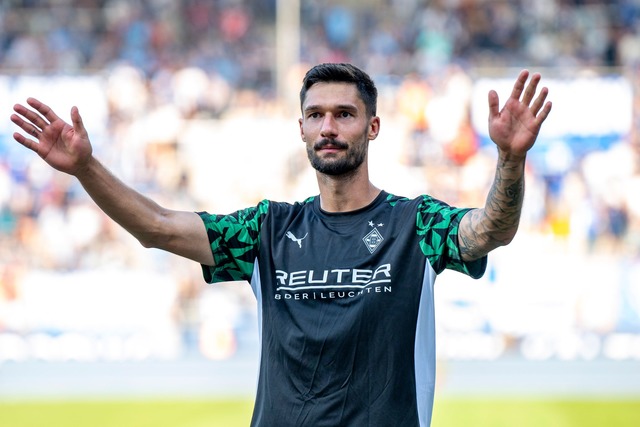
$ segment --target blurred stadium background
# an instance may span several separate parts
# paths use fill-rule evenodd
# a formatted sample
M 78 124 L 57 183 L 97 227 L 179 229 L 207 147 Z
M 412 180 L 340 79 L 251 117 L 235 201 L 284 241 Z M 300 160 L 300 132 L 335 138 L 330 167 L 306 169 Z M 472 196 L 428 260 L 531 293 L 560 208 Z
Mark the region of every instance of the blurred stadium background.
M 8 119 L 13 105 L 35 95 L 65 116 L 73 105 L 79 106 L 99 157 L 126 182 L 165 205 L 181 209 L 226 213 L 267 198 L 294 201 L 317 192 L 298 132 L 297 92 L 303 74 L 313 63 L 349 61 L 369 71 L 379 85 L 382 134 L 371 146 L 372 180 L 388 191 L 409 196 L 425 192 L 455 205 L 478 206 L 484 202 L 494 170 L 496 152 L 486 135 L 487 91 L 495 87 L 504 100 L 520 68 L 541 72 L 555 107 L 529 157 L 525 208 L 520 233 L 511 245 L 492 254 L 486 276 L 477 282 L 446 271 L 437 283 L 438 352 L 440 368 L 436 407 L 449 399 L 500 396 L 555 400 L 626 401 L 635 409 L 606 425 L 638 425 L 640 398 L 640 0 L 597 1 L 583 0 L 328 0 L 4 0 L 0 6 L 0 106 L 5 118 L 0 123 L 0 402 L 167 398 L 194 399 L 252 399 L 258 356 L 255 301 L 247 284 L 204 285 L 198 265 L 141 246 L 98 211 L 73 178 L 52 172 L 39 158 L 13 141 L 14 127 Z M 587 425 L 546 421 L 536 425 Z M 144 425 L 120 420 L 116 425 Z

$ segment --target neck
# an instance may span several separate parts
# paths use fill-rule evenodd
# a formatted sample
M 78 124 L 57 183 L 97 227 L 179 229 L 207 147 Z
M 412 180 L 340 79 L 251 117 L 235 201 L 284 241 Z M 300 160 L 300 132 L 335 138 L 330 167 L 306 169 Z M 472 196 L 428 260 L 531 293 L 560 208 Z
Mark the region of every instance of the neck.
M 323 210 L 329 212 L 347 212 L 356 210 L 364 207 L 368 205 L 379 195 L 381 190 L 373 185 L 369 180 L 367 176 L 346 176 L 336 177 L 317 173 L 317 177 L 320 193 L 320 205 Z

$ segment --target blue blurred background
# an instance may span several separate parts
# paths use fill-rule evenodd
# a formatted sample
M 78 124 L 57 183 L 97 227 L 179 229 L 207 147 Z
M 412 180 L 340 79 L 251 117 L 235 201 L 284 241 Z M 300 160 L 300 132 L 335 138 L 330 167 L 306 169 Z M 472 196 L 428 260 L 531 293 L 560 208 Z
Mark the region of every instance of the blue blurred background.
M 130 395 L 252 395 L 258 358 L 255 300 L 247 283 L 205 285 L 198 265 L 155 250 L 146 250 L 98 210 L 73 178 L 57 173 L 12 139 L 11 106 L 35 95 L 66 118 L 71 107 L 77 105 L 90 132 L 97 156 L 125 181 L 167 207 L 225 213 L 251 205 L 263 198 L 297 201 L 318 191 L 299 138 L 297 93 L 304 71 L 318 62 L 352 62 L 368 71 L 380 87 L 381 136 L 371 146 L 372 181 L 389 192 L 410 196 L 425 193 L 459 206 L 482 206 L 495 171 L 495 149 L 486 134 L 488 89 L 496 89 L 504 102 L 517 73 L 524 68 L 542 73 L 555 106 L 528 161 L 526 199 L 520 232 L 512 244 L 491 254 L 487 274 L 477 281 L 446 271 L 436 284 L 440 393 L 640 396 L 640 56 L 640 2 L 575 0 L 515 1 L 487 0 L 308 0 L 4 0 L 0 6 L 0 142 L 0 398 Z

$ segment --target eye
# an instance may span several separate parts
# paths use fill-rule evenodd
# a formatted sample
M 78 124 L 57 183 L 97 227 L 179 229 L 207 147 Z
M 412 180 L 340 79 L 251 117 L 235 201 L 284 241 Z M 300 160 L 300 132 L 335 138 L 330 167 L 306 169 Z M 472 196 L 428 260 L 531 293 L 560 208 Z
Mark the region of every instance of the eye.
M 315 119 L 320 117 L 320 114 L 317 112 L 313 112 L 309 113 L 307 117 L 311 119 Z
M 343 118 L 347 118 L 352 117 L 352 114 L 350 112 L 346 111 L 343 111 L 338 115 Z

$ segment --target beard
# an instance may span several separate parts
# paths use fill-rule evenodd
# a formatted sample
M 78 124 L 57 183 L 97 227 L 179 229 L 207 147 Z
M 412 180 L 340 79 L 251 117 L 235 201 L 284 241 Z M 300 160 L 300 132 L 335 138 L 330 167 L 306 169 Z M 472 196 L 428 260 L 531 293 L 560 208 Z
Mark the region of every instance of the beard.
M 323 139 L 312 146 L 307 147 L 307 155 L 312 167 L 317 171 L 324 174 L 334 176 L 348 175 L 354 173 L 363 163 L 366 157 L 368 144 L 366 142 L 353 145 L 350 149 L 348 144 L 334 139 Z M 338 158 L 321 158 L 317 155 L 316 151 L 327 145 L 331 145 L 337 148 L 346 150 L 346 156 Z

